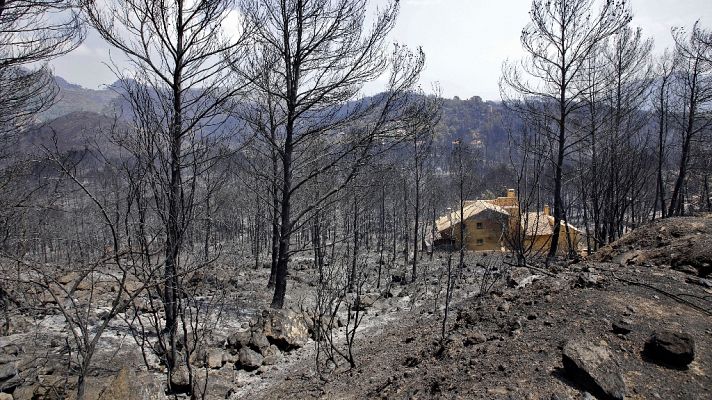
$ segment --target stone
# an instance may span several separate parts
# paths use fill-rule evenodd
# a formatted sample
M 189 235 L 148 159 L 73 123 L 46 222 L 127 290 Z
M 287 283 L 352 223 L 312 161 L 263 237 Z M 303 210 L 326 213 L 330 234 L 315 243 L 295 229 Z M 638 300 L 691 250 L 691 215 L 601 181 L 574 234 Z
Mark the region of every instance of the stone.
M 631 321 L 627 319 L 622 319 L 617 321 L 613 322 L 612 327 L 612 331 L 617 334 L 621 334 L 625 335 L 631 332 L 633 328 L 632 325 L 632 321 Z
M 680 368 L 685 367 L 693 361 L 694 357 L 694 339 L 688 334 L 669 331 L 659 331 L 652 334 L 650 338 L 646 341 L 644 349 L 645 354 L 653 360 L 666 365 Z
M 247 347 L 244 347 L 240 349 L 238 356 L 239 356 L 238 363 L 240 368 L 250 371 L 259 368 L 262 364 L 263 360 L 263 356 L 255 351 Z
M 398 297 L 403 290 L 402 286 L 390 285 L 387 289 L 382 292 L 381 295 L 383 298 L 387 298 Z
M 8 380 L 18 374 L 18 370 L 16 362 L 9 362 L 0 366 L 0 382 Z
M 270 342 L 261 329 L 254 329 L 251 334 L 249 345 L 251 348 L 257 351 L 262 352 L 262 350 L 267 348 L 270 346 Z
M 270 343 L 275 344 L 281 351 L 287 351 L 302 347 L 307 343 L 310 337 L 308 328 L 304 319 L 303 314 L 290 310 L 265 310 L 262 315 L 264 323 L 263 327 L 263 331 Z
M 510 311 L 511 305 L 508 301 L 504 301 L 498 306 L 497 310 L 506 313 Z
M 163 389 L 161 383 L 148 374 L 141 374 L 139 377 L 136 372 L 132 369 L 126 367 L 121 369 L 117 375 L 102 389 L 98 398 L 102 400 L 131 400 L 158 399 L 163 398 Z
M 262 352 L 263 358 L 264 357 L 263 361 L 263 365 L 274 365 L 278 363 L 282 357 L 282 355 L 280 351 L 275 345 L 271 345 L 266 349 Z
M 170 377 L 171 379 L 171 384 L 174 390 L 188 387 L 190 385 L 189 372 L 188 367 L 184 365 L 180 365 L 173 369 Z
M 356 297 L 354 303 L 353 310 L 364 311 L 369 308 L 373 306 L 377 299 L 378 295 L 363 294 Z
M 626 390 L 625 384 L 620 369 L 609 348 L 603 345 L 595 345 L 587 341 L 573 340 L 566 343 L 563 349 L 562 359 L 566 372 L 582 386 L 588 389 L 600 398 L 611 399 L 624 399 Z
M 35 396 L 35 392 L 39 385 L 35 384 L 36 385 L 17 387 L 13 392 L 13 400 L 32 400 Z
M 512 269 L 509 273 L 507 281 L 509 287 L 520 289 L 525 287 L 535 281 L 541 279 L 541 275 L 533 275 L 528 268 L 517 267 Z
M 463 343 L 466 346 L 475 345 L 479 344 L 484 343 L 487 341 L 487 337 L 481 332 L 479 331 L 475 331 L 464 340 Z
M 221 351 L 216 349 L 212 349 L 208 351 L 207 362 L 209 368 L 214 369 L 218 369 L 222 367 L 224 363 L 224 353 Z
M 0 393 L 0 400 L 14 400 L 12 395 L 8 393 Z
M 692 277 L 687 277 L 686 282 L 689 283 L 700 285 L 700 286 L 708 288 L 712 288 L 712 280 L 701 278 L 690 276 Z
M 228 336 L 227 341 L 227 347 L 232 349 L 239 350 L 240 348 L 248 346 L 251 340 L 252 335 L 250 331 L 246 330 L 247 331 L 238 331 L 233 333 Z
M 696 275 L 698 274 L 698 270 L 692 266 L 688 264 L 677 264 L 672 266 L 672 269 L 691 275 Z
M 590 272 L 584 272 L 579 274 L 578 278 L 576 282 L 576 287 L 585 288 L 597 287 L 601 287 L 604 281 L 604 277 L 598 274 Z

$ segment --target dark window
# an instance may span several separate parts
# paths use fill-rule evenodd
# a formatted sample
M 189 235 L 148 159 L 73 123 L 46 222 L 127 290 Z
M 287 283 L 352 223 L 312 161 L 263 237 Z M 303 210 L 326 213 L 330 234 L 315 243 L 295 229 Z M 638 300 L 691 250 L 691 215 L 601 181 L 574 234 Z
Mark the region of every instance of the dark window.
M 476 225 L 476 229 L 483 229 L 483 223 L 479 222 L 477 222 Z
M 477 239 L 476 243 L 477 245 L 481 245 L 484 244 L 484 240 L 482 239 Z

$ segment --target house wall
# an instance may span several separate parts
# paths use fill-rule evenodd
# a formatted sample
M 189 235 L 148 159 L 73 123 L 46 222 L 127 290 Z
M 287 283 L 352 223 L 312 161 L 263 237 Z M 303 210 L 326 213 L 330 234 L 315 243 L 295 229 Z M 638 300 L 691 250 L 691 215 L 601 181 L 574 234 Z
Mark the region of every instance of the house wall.
M 494 220 L 473 217 L 465 220 L 465 249 L 472 251 L 499 251 L 502 247 L 502 242 L 501 240 L 503 231 L 501 222 Z M 456 246 L 459 248 L 460 244 L 460 230 L 458 224 L 455 228 L 454 234 Z M 478 223 L 482 225 L 478 229 Z
M 530 246 L 533 239 L 533 244 L 531 248 L 533 253 L 537 253 L 544 254 L 548 253 L 551 243 L 551 235 L 538 235 L 531 238 L 527 238 L 525 242 L 526 247 Z M 569 251 L 568 241 L 566 235 L 566 229 L 562 226 L 559 235 L 559 241 L 557 249 L 557 254 L 562 255 L 567 254 Z M 579 233 L 576 231 L 570 230 L 572 246 L 576 251 L 581 238 Z

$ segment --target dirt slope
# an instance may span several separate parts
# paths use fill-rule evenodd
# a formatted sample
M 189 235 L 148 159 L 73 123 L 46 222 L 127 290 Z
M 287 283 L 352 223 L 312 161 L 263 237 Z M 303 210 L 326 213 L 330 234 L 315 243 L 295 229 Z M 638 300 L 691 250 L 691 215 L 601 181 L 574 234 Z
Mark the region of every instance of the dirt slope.
M 706 278 L 712 271 L 712 214 L 702 217 L 684 217 L 659 220 L 630 232 L 619 240 L 603 248 L 593 256 L 593 260 L 614 262 L 626 265 L 667 265 L 677 269 L 693 273 Z

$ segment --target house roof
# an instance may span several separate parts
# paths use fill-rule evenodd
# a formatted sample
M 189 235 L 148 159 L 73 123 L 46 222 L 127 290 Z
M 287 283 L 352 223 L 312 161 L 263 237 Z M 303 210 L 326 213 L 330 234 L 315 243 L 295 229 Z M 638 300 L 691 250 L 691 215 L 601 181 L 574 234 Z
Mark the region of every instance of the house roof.
M 475 201 L 468 201 L 463 210 L 463 219 L 466 220 L 472 217 L 487 211 L 498 213 L 508 217 L 510 214 L 504 208 L 486 201 L 484 200 L 477 200 Z M 438 232 L 442 232 L 452 228 L 460 222 L 460 211 L 459 209 L 439 218 L 436 222 L 436 227 Z
M 542 212 L 529 212 L 522 215 L 522 226 L 526 227 L 526 236 L 532 236 L 551 235 L 553 234 L 554 220 L 553 216 L 545 214 Z M 579 232 L 581 231 L 571 224 L 564 224 L 564 221 L 560 221 L 560 224 L 563 229 L 568 225 L 569 230 Z

